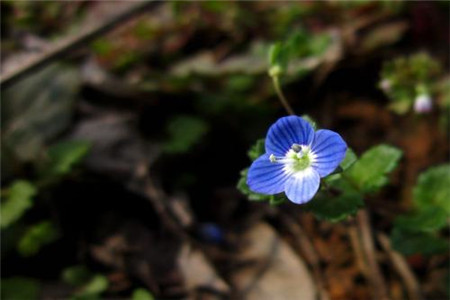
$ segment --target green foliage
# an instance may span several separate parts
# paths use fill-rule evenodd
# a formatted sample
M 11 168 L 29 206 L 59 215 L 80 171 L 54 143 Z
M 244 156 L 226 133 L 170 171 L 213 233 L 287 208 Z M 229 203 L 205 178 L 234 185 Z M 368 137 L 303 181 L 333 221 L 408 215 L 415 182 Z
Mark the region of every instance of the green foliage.
M 167 141 L 164 144 L 164 151 L 171 154 L 177 154 L 184 153 L 188 151 L 195 145 L 205 136 L 209 129 L 208 124 L 204 121 L 198 118 L 190 116 L 184 115 L 180 115 L 170 120 L 167 129 L 169 137 Z
M 358 193 L 345 193 L 338 195 L 329 195 L 325 193 L 321 193 L 320 195 L 316 197 L 306 205 L 306 208 L 314 214 L 318 219 L 322 220 L 326 220 L 330 222 L 337 222 L 345 219 L 349 216 L 357 214 L 358 209 L 364 206 L 364 201 L 363 203 L 362 196 Z
M 92 299 L 99 299 L 100 294 L 107 290 L 109 284 L 108 280 L 104 275 L 98 274 L 94 274 L 88 270 L 85 266 L 75 266 L 65 269 L 62 274 L 62 279 L 67 283 L 77 287 L 77 291 L 73 299 L 81 300 Z
M 302 29 L 298 29 L 291 34 L 282 42 L 275 42 L 269 49 L 269 74 L 273 77 L 278 77 L 287 72 L 289 62 L 294 62 L 307 57 L 316 56 L 320 55 L 329 47 L 332 38 L 327 34 L 312 34 Z M 296 71 L 302 71 L 301 68 Z
M 40 285 L 38 281 L 34 279 L 21 277 L 12 277 L 14 278 L 1 279 L 1 299 L 6 300 L 30 300 L 39 299 Z
M 388 145 L 379 145 L 370 149 L 363 154 L 360 159 L 353 164 L 344 175 L 361 191 L 366 192 L 373 192 L 378 190 L 388 182 L 386 175 L 392 171 L 397 165 L 402 153 L 399 149 Z
M 412 212 L 396 218 L 391 236 L 393 247 L 397 250 L 405 254 L 417 253 L 428 254 L 440 253 L 448 250 L 449 245 L 447 241 L 439 237 L 439 230 L 445 228 L 447 224 L 450 211 L 449 209 L 450 195 L 450 164 L 446 164 L 435 167 L 429 169 L 420 175 L 417 183 L 413 191 L 413 198 L 415 206 Z
M 390 61 L 384 63 L 381 73 L 382 80 L 379 85 L 382 89 L 392 101 L 390 108 L 395 112 L 402 114 L 407 112 L 412 106 L 416 97 L 422 93 L 429 93 L 433 90 L 433 86 L 435 81 L 441 72 L 440 64 L 425 53 L 420 53 L 407 57 L 400 57 L 394 60 Z
M 21 238 L 18 245 L 18 250 L 21 255 L 26 256 L 30 256 L 35 255 L 39 251 L 41 247 L 52 242 L 58 238 L 59 233 L 54 224 L 49 221 L 44 221 L 30 227 Z
M 405 255 L 410 255 L 418 253 L 425 255 L 430 255 L 434 254 L 445 253 L 449 251 L 449 244 L 447 240 L 440 238 L 436 236 L 431 233 L 423 232 L 418 232 L 405 230 L 395 227 L 391 235 L 391 239 L 392 247 L 401 253 Z
M 422 208 L 432 206 L 443 210 L 448 215 L 450 215 L 450 164 L 446 164 L 437 167 L 431 168 L 419 176 L 418 182 L 413 191 L 414 201 L 417 207 Z
M 153 300 L 155 299 L 151 293 L 147 290 L 143 288 L 138 288 L 134 290 L 132 296 L 132 300 Z
M 33 205 L 32 198 L 36 195 L 37 191 L 34 185 L 28 181 L 24 180 L 18 180 L 13 183 L 7 190 L 7 199 L 1 203 L 1 218 L 0 223 L 2 229 L 7 227 L 18 220 Z
M 248 154 L 248 156 L 251 160 L 252 161 L 256 160 L 256 159 L 265 153 L 265 139 L 258 139 L 254 145 L 250 148 L 247 154 Z
M 62 274 L 62 277 L 63 281 L 69 284 L 76 286 L 80 286 L 89 281 L 89 280 L 92 275 L 88 268 L 86 266 L 82 265 L 76 265 L 78 266 L 73 266 L 65 269 Z
M 49 175 L 58 176 L 62 176 L 67 174 L 72 171 L 73 167 L 80 163 L 82 159 L 86 156 L 90 149 L 91 143 L 84 141 L 64 141 L 50 147 L 47 152 L 48 160 L 44 168 L 45 169 L 44 173 Z
M 445 211 L 438 207 L 429 206 L 410 214 L 397 217 L 394 224 L 395 227 L 400 228 L 407 230 L 430 232 L 438 230 L 446 226 L 447 222 L 447 215 Z

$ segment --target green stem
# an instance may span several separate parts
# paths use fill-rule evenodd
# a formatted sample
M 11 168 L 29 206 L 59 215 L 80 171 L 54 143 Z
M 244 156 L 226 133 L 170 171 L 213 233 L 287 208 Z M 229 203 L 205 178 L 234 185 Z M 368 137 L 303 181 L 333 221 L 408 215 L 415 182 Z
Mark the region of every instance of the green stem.
M 291 115 L 295 115 L 295 113 L 291 106 L 289 104 L 287 100 L 284 95 L 280 85 L 279 77 L 277 76 L 272 76 L 274 87 L 280 101 L 283 106 L 287 112 L 287 113 Z

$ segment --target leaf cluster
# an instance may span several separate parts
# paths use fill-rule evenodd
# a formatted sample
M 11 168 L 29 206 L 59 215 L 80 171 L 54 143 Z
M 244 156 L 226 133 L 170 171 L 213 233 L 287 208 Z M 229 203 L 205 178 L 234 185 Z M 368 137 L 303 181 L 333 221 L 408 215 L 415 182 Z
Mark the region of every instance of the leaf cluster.
M 380 86 L 392 102 L 390 108 L 395 112 L 401 114 L 405 113 L 410 110 L 417 96 L 424 93 L 431 95 L 434 90 L 434 83 L 441 72 L 441 68 L 438 62 L 432 58 L 426 53 L 421 52 L 407 57 L 400 57 L 384 63 L 381 73 L 381 79 Z
M 447 226 L 450 214 L 450 165 L 446 164 L 439 166 L 430 168 L 419 176 L 418 181 L 413 190 L 413 209 L 408 213 L 397 217 L 394 222 L 394 227 L 391 234 L 392 245 L 398 251 L 406 255 L 418 253 L 428 255 L 445 252 L 449 250 L 449 245 L 448 241 L 440 236 L 440 231 Z

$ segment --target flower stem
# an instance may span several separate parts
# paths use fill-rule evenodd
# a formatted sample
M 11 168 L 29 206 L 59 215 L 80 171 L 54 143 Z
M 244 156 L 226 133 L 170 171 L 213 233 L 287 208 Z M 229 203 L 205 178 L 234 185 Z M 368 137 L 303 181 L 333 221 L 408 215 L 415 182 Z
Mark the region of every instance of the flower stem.
M 278 76 L 272 76 L 272 78 L 275 90 L 280 101 L 283 106 L 287 112 L 287 113 L 291 115 L 295 115 L 295 113 L 285 97 L 281 88 L 279 78 Z

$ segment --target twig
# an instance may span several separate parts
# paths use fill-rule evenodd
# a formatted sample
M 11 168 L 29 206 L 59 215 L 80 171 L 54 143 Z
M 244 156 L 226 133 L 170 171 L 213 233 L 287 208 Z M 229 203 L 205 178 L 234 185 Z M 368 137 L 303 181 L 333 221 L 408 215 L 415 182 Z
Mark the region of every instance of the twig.
M 319 298 L 321 300 L 328 300 L 329 298 L 327 291 L 326 292 L 324 281 L 320 267 L 320 261 L 312 242 L 310 240 L 298 222 L 297 222 L 289 215 L 281 212 L 281 216 L 280 220 L 284 223 L 285 227 L 289 229 L 291 233 L 295 238 L 296 246 L 300 249 L 308 263 L 312 268 L 317 288 L 318 288 Z
M 131 2 L 128 9 L 115 15 L 106 21 L 95 26 L 90 26 L 79 34 L 72 36 L 61 41 L 56 42 L 51 46 L 49 46 L 49 50 L 45 52 L 26 63 L 2 75 L 0 79 L 0 86 L 2 89 L 10 85 L 25 76 L 42 67 L 55 60 L 63 57 L 77 48 L 91 41 L 112 29 L 121 23 L 142 12 L 146 8 L 159 4 L 159 1 L 138 1 L 136 2 Z
M 364 252 L 361 245 L 357 230 L 355 225 L 351 225 L 348 229 L 348 233 L 352 247 L 354 251 L 355 255 L 356 263 L 358 267 L 365 277 L 367 278 L 369 277 L 370 269 L 369 269 L 364 256 Z
M 295 115 L 295 113 L 294 111 L 285 97 L 281 88 L 278 76 L 272 76 L 272 78 L 275 90 L 280 101 L 283 106 L 287 112 L 287 113 L 291 115 Z
M 357 215 L 357 224 L 362 246 L 369 269 L 370 267 L 370 272 L 368 272 L 368 279 L 372 287 L 373 298 L 377 300 L 385 300 L 389 299 L 388 292 L 385 282 L 380 269 L 376 258 L 375 251 L 374 243 L 370 227 L 370 223 L 368 214 L 366 210 L 362 209 Z
M 404 257 L 397 252 L 392 249 L 389 239 L 386 235 L 382 233 L 378 233 L 377 236 L 378 240 L 390 259 L 395 269 L 401 278 L 406 288 L 409 300 L 419 300 L 423 299 L 422 295 L 421 295 L 419 282 L 410 268 Z

